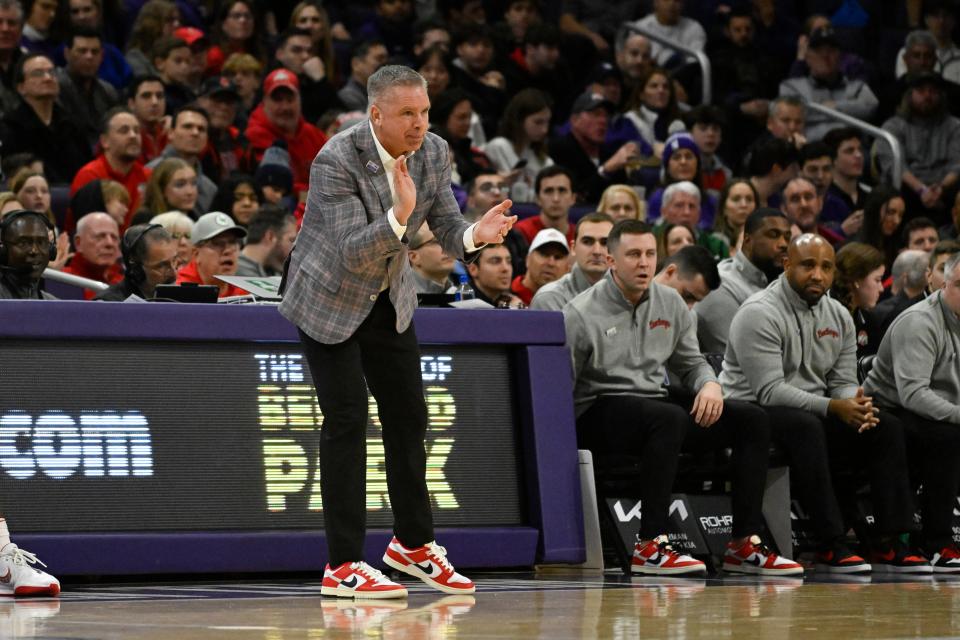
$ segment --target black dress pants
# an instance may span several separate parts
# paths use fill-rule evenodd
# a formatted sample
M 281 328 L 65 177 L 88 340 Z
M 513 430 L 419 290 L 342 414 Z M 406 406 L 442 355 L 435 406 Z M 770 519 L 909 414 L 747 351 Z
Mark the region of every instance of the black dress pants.
M 595 454 L 628 454 L 640 457 L 641 515 L 640 539 L 650 539 L 667 532 L 669 501 L 681 450 L 699 451 L 731 446 L 733 450 L 733 537 L 743 537 L 758 533 L 763 529 L 762 502 L 765 485 L 770 442 L 769 425 L 765 413 L 756 406 L 743 402 L 725 401 L 721 418 L 708 429 L 697 425 L 690 414 L 690 402 L 683 403 L 665 398 L 646 398 L 634 396 L 602 396 L 577 421 L 578 447 L 591 450 Z
M 908 477 L 903 423 L 889 412 L 880 412 L 880 425 L 862 433 L 832 417 L 823 417 L 801 409 L 779 406 L 764 407 L 770 419 L 773 440 L 787 455 L 801 502 L 810 514 L 818 541 L 825 546 L 843 535 L 846 530 L 838 503 L 838 492 L 846 502 L 853 502 L 853 494 L 843 489 L 835 491 L 833 472 L 865 469 L 870 481 L 876 533 L 880 535 L 895 535 L 915 529 L 913 522 L 913 503 Z
M 955 424 L 932 421 L 902 408 L 889 409 L 903 422 L 911 471 L 914 482 L 922 484 L 920 502 L 924 543 L 930 553 L 936 552 L 953 542 L 954 509 L 957 505 L 957 497 L 960 490 L 960 427 Z
M 393 514 L 395 535 L 407 547 L 421 546 L 434 539 L 432 516 L 426 482 L 426 455 L 424 443 L 428 418 L 422 385 L 419 344 L 412 324 L 401 334 L 396 331 L 396 316 L 387 291 L 382 291 L 371 312 L 354 334 L 340 344 L 321 344 L 300 331 L 301 340 L 314 382 L 323 419 L 319 446 L 320 478 L 330 566 L 363 560 L 366 519 L 366 430 L 368 422 L 368 387 L 376 400 L 382 429 L 388 490 Z

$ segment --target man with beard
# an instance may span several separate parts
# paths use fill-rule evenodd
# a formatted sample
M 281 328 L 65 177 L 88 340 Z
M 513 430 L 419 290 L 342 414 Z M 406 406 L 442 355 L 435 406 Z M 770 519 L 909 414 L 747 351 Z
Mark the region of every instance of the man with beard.
M 296 218 L 285 209 L 277 205 L 263 204 L 250 220 L 247 229 L 246 243 L 240 255 L 236 275 L 248 277 L 268 277 L 282 274 L 284 263 L 291 251 L 297 235 L 298 228 Z
M 176 279 L 177 270 L 180 265 L 177 252 L 178 248 L 172 237 L 162 226 L 154 224 L 144 224 L 130 227 L 124 235 L 121 249 L 125 271 L 123 280 L 96 295 L 94 300 L 121 302 L 134 295 L 144 299 L 153 298 L 158 284 L 173 284 Z
M 585 216 L 576 224 L 576 239 L 572 246 L 575 262 L 571 271 L 556 281 L 546 284 L 535 294 L 530 305 L 532 309 L 561 311 L 566 303 L 600 280 L 608 269 L 606 241 L 614 222 L 607 214 L 594 212 Z
M 732 534 L 724 555 L 725 571 L 771 575 L 798 575 L 804 568 L 769 551 L 759 536 L 763 526 L 760 512 L 768 459 L 770 427 L 762 409 L 743 402 L 726 402 L 712 369 L 697 347 L 693 316 L 677 291 L 654 280 L 657 258 L 656 238 L 647 223 L 629 219 L 616 223 L 608 237 L 610 269 L 601 280 L 563 307 L 567 344 L 571 353 L 578 446 L 600 456 L 626 453 L 641 458 L 639 487 L 644 511 L 631 563 L 632 574 L 704 574 L 706 564 L 672 548 L 666 535 L 671 491 L 681 449 L 698 450 L 732 446 Z M 664 382 L 664 368 L 674 371 L 695 396 L 681 399 L 669 397 Z
M 960 120 L 948 114 L 942 87 L 942 78 L 934 73 L 919 73 L 907 79 L 909 88 L 896 115 L 885 122 L 882 128 L 895 136 L 900 143 L 904 160 L 903 185 L 901 190 L 912 217 L 927 215 L 942 224 L 948 221 L 948 210 L 960 173 Z M 892 164 L 892 154 L 887 144 L 879 144 L 877 148 L 877 161 L 884 175 L 888 177 Z
M 41 213 L 25 210 L 9 212 L 0 223 L 0 299 L 56 299 L 42 290 L 40 285 L 43 272 L 55 254 L 49 235 L 52 225 Z
M 772 438 L 787 456 L 800 499 L 811 518 L 818 547 L 816 565 L 819 572 L 842 573 L 931 573 L 930 563 L 909 550 L 899 536 L 915 529 L 902 423 L 888 412 L 878 415 L 872 401 L 858 385 L 856 371 L 856 332 L 850 312 L 838 301 L 825 295 L 832 285 L 836 268 L 835 251 L 824 238 L 808 233 L 792 239 L 782 275 L 773 284 L 744 302 L 731 324 L 720 381 L 726 398 L 753 402 L 764 408 L 769 416 Z M 845 538 L 846 526 L 834 491 L 831 471 L 852 463 L 865 469 L 870 479 L 874 521 L 870 542 L 871 558 L 869 563 L 846 547 Z M 842 504 L 854 504 L 853 490 L 844 493 Z
M 192 227 L 190 239 L 194 244 L 192 260 L 178 272 L 176 284 L 193 283 L 203 285 L 213 285 L 219 288 L 219 298 L 247 294 L 244 290 L 216 279 L 215 275 L 235 275 L 239 264 L 238 260 L 243 239 L 247 236 L 247 231 L 241 227 L 236 225 L 230 216 L 221 212 L 210 212 L 200 217 Z
M 71 199 L 78 190 L 95 179 L 110 179 L 118 182 L 124 186 L 130 198 L 129 212 L 138 211 L 140 199 L 140 186 L 148 180 L 149 173 L 139 161 L 142 147 L 142 140 L 140 122 L 132 111 L 123 107 L 117 107 L 107 112 L 101 122 L 101 131 L 99 139 L 101 152 L 96 158 L 82 167 L 73 180 L 70 191 Z
M 787 182 L 782 192 L 781 209 L 791 226 L 791 236 L 796 237 L 804 233 L 818 234 L 829 241 L 835 247 L 841 245 L 845 240 L 841 234 L 820 224 L 820 217 L 822 210 L 823 200 L 818 193 L 815 185 L 808 178 L 798 177 Z
M 698 337 L 701 349 L 705 353 L 725 353 L 730 325 L 739 307 L 753 294 L 763 289 L 781 274 L 791 234 L 790 225 L 783 213 L 773 208 L 759 208 L 747 218 L 744 229 L 744 237 L 741 250 L 732 257 L 721 261 L 718 266 L 722 285 L 695 306 L 694 310 L 698 317 Z

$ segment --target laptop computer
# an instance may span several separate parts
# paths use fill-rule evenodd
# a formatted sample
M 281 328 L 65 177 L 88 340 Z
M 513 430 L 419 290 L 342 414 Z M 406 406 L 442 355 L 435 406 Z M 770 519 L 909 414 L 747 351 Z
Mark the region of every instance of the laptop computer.
M 189 283 L 185 283 L 181 285 L 168 285 L 162 284 L 157 286 L 155 292 L 155 297 L 156 301 L 170 301 L 190 303 L 216 303 L 219 295 L 219 287 L 211 285 L 198 285 Z

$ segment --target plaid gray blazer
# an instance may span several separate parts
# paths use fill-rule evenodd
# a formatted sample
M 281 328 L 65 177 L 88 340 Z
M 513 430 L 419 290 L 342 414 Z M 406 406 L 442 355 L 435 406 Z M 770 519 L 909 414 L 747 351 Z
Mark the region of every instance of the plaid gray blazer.
M 409 326 L 416 303 L 415 289 L 407 255 L 408 240 L 425 220 L 448 255 L 461 258 L 464 254 L 463 235 L 469 224 L 461 214 L 451 189 L 450 164 L 447 142 L 429 132 L 420 150 L 408 159 L 408 170 L 417 190 L 417 204 L 407 223 L 407 231 L 399 241 L 385 216 L 392 203 L 388 180 L 376 149 L 367 119 L 340 133 L 328 141 L 312 163 L 309 189 L 303 223 L 288 264 L 281 313 L 313 339 L 326 344 L 340 343 L 351 336 L 370 312 L 386 276 L 390 287 L 389 295 L 397 316 L 397 331 L 402 332 Z

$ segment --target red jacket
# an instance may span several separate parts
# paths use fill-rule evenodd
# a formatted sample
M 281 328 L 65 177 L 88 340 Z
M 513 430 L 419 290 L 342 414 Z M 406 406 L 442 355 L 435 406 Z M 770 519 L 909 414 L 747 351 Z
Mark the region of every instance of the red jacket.
M 191 260 L 188 264 L 180 269 L 177 275 L 176 284 L 189 283 L 194 283 L 200 285 L 205 284 L 200 277 L 197 266 L 196 260 Z M 248 295 L 247 291 L 221 281 L 217 281 L 220 291 L 218 297 L 222 298 L 225 297 L 239 295 Z
M 68 265 L 64 267 L 63 272 L 106 283 L 112 285 L 123 279 L 123 271 L 121 265 L 116 263 L 107 267 L 102 267 L 94 264 L 89 261 L 81 254 L 77 253 L 71 259 Z M 85 288 L 84 293 L 84 298 L 88 300 L 93 299 L 97 292 Z
M 245 133 L 257 163 L 261 160 L 266 149 L 272 145 L 275 140 L 282 139 L 286 141 L 291 159 L 291 169 L 294 179 L 294 191 L 307 191 L 309 183 L 309 175 L 311 163 L 327 140 L 327 136 L 318 128 L 310 124 L 301 116 L 296 132 L 293 136 L 288 136 L 268 120 L 261 104 L 254 110 L 249 119 L 247 129 Z
M 538 232 L 544 229 L 545 227 L 539 215 L 535 215 L 519 221 L 514 225 L 513 229 L 520 233 L 529 245 L 533 241 Z M 574 223 L 569 223 L 566 235 L 569 245 L 572 245 L 575 239 L 576 230 Z
M 523 301 L 523 303 L 529 306 L 534 296 L 535 292 L 527 288 L 523 283 L 523 276 L 518 274 L 511 283 L 511 292 Z
M 130 204 L 125 225 L 129 225 L 129 221 L 139 208 L 140 200 L 140 186 L 146 183 L 152 171 L 146 168 L 139 162 L 135 162 L 130 171 L 125 175 L 115 172 L 102 153 L 92 161 L 83 166 L 76 174 L 70 188 L 71 199 L 77 191 L 88 183 L 96 179 L 110 179 L 121 183 L 127 191 L 130 198 Z

